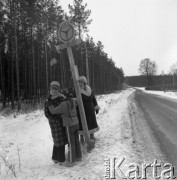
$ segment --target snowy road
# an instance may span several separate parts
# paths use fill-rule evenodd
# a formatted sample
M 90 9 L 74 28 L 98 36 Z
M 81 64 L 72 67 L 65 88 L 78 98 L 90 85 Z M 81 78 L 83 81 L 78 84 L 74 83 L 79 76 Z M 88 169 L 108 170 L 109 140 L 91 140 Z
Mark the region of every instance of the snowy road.
M 170 162 L 177 167 L 177 100 L 173 99 L 171 99 L 161 96 L 152 94 L 148 94 L 141 91 L 142 90 L 137 90 L 135 93 L 135 100 L 136 100 L 143 111 L 146 119 L 152 129 L 153 132 L 159 143 L 160 147 L 166 156 L 168 161 Z

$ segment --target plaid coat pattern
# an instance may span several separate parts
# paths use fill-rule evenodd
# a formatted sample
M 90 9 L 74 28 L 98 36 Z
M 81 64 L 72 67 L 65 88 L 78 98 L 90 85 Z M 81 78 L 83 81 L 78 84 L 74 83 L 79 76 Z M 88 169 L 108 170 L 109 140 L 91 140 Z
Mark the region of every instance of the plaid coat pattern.
M 64 98 L 59 96 L 59 97 L 56 98 L 52 100 L 50 95 L 46 100 L 44 105 L 44 109 L 45 115 L 47 118 L 51 129 L 52 139 L 53 137 L 54 146 L 58 147 L 66 145 L 68 142 L 67 143 L 67 138 L 66 134 L 65 127 L 63 127 L 61 115 L 59 114 L 51 114 L 51 113 L 48 107 L 52 105 L 55 107 L 59 105 L 60 103 L 64 101 Z

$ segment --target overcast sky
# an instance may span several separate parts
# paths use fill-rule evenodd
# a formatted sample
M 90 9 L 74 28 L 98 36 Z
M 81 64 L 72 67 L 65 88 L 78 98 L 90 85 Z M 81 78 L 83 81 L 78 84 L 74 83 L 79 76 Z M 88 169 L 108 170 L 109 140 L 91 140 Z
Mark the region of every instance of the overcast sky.
M 100 40 L 104 46 L 104 50 L 110 58 L 111 56 L 117 67 L 122 67 L 124 71 L 125 75 L 139 75 L 138 71 L 140 60 L 145 58 L 149 58 L 157 63 L 158 67 L 158 74 L 161 74 L 162 70 L 166 73 L 168 73 L 171 65 L 177 62 L 177 0 L 83 0 L 84 4 L 87 3 L 89 8 L 92 12 L 91 17 L 93 20 L 92 24 L 89 27 L 89 35 L 93 37 L 95 43 Z M 60 3 L 63 9 L 66 11 L 68 10 L 68 4 L 73 4 L 73 0 L 60 0 Z

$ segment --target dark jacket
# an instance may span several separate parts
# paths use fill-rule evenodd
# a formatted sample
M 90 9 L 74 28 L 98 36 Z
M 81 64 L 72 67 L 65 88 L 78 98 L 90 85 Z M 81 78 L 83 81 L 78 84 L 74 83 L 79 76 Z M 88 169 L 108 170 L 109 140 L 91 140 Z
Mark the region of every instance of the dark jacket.
M 48 107 L 53 105 L 55 107 L 59 105 L 60 103 L 64 101 L 64 97 L 62 96 L 60 96 L 54 99 L 50 98 L 52 97 L 50 95 L 46 100 L 44 107 L 45 115 L 47 118 L 48 119 L 51 130 L 51 132 L 53 139 L 54 145 L 57 147 L 63 146 L 67 144 L 67 139 L 65 131 L 65 127 L 63 127 L 62 118 L 61 119 L 61 114 L 52 114 L 49 109 L 50 108 Z
M 87 124 L 89 132 L 89 134 L 95 133 L 95 132 L 99 131 L 100 128 L 99 127 L 97 123 L 96 117 L 95 110 L 97 110 L 99 107 L 97 103 L 96 99 L 89 86 L 86 86 L 86 90 L 85 94 L 81 89 L 81 94 L 84 108 L 86 117 Z M 78 133 L 83 134 L 83 131 L 80 115 L 78 110 L 78 114 L 80 129 L 79 128 L 80 132 Z

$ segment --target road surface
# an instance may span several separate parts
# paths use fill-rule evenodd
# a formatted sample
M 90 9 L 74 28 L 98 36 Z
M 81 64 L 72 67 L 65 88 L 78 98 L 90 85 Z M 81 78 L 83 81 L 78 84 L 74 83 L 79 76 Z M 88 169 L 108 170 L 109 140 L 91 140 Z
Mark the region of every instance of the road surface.
M 135 99 L 136 101 L 142 109 L 144 113 L 144 115 L 147 121 L 152 129 L 154 134 L 158 141 L 161 149 L 162 151 L 166 156 L 168 161 L 177 167 L 177 100 L 167 98 L 162 96 L 145 93 L 140 90 L 136 90 L 135 95 Z

